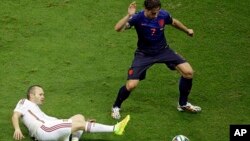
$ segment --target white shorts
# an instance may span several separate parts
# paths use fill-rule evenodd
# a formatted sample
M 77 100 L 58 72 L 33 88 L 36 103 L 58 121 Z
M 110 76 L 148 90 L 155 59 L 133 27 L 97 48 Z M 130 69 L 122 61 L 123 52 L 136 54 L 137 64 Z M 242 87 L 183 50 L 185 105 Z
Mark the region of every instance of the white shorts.
M 72 120 L 70 119 L 66 119 L 68 120 L 59 120 L 48 122 L 47 122 L 38 128 L 36 132 L 35 138 L 40 141 L 58 141 L 60 140 L 65 141 L 69 141 L 69 139 L 71 132 L 72 124 Z

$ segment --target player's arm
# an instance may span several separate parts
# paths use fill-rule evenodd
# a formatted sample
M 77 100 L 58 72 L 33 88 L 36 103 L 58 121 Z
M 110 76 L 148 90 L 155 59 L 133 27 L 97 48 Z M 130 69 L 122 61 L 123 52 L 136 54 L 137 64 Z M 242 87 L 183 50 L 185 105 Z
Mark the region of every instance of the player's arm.
M 172 26 L 173 26 L 178 29 L 179 29 L 184 32 L 188 34 L 189 36 L 193 36 L 194 32 L 193 29 L 190 29 L 186 27 L 183 23 L 176 19 L 172 18 Z
M 131 16 L 135 14 L 136 10 L 136 3 L 135 1 L 131 3 L 128 8 L 128 14 L 118 21 L 116 25 L 115 26 L 115 30 L 118 32 L 120 32 L 129 27 L 129 26 L 128 22 Z
M 12 116 L 12 122 L 15 132 L 14 130 L 13 138 L 16 140 L 20 140 L 24 138 L 24 137 L 20 128 L 19 124 L 19 120 L 22 115 L 21 113 L 14 111 L 13 115 Z

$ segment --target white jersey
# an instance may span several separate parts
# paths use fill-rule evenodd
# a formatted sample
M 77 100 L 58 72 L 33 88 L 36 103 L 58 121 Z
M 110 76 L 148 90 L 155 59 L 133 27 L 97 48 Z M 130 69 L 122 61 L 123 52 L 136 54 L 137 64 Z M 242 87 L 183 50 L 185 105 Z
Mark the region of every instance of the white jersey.
M 38 128 L 40 127 L 47 122 L 54 121 L 58 120 L 56 119 L 58 118 L 51 117 L 47 115 L 42 111 L 41 110 L 38 105 L 32 102 L 27 99 L 21 99 L 16 106 L 14 110 L 16 112 L 18 112 L 22 114 L 21 118 L 23 122 L 28 129 L 30 133 L 31 136 L 34 136 Z

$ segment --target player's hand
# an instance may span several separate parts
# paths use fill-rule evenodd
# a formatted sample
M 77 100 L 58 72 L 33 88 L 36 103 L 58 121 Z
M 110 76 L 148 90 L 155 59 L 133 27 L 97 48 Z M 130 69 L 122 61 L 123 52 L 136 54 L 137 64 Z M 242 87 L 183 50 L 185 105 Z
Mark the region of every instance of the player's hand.
M 131 16 L 135 14 L 136 10 L 136 2 L 135 1 L 131 3 L 128 8 L 128 14 Z
M 194 33 L 193 29 L 188 29 L 187 32 L 188 35 L 192 37 L 194 34 Z
M 25 138 L 22 133 L 20 129 L 16 129 L 14 132 L 13 138 L 16 140 L 21 140 Z

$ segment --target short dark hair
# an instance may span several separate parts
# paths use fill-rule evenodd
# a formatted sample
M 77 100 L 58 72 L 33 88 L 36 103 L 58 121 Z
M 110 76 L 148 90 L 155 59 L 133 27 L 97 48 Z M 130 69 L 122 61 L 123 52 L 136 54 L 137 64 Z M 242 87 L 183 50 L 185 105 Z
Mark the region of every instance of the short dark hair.
M 161 4 L 160 0 L 145 0 L 144 2 L 144 6 L 147 10 L 151 10 L 155 8 L 161 8 Z
M 31 94 L 32 92 L 33 94 L 36 87 L 43 88 L 39 85 L 34 85 L 30 86 L 27 90 L 27 99 L 30 99 L 30 94 Z

